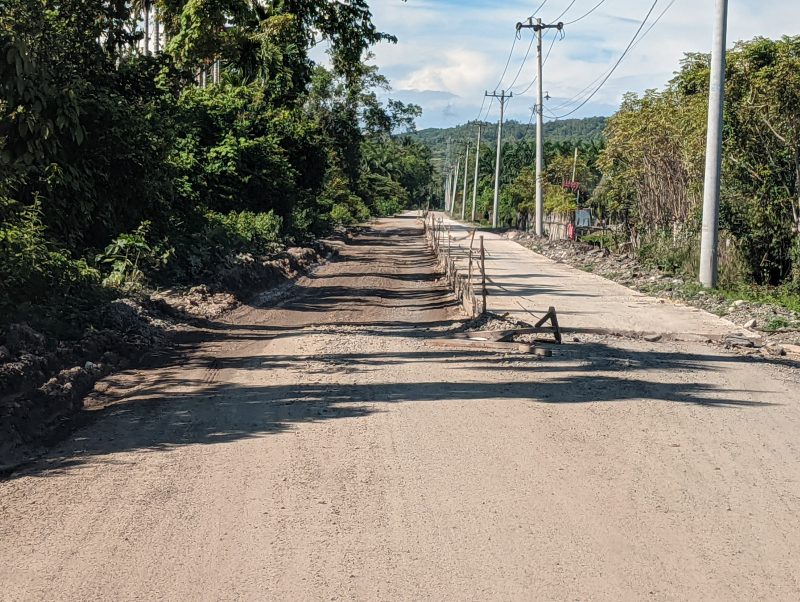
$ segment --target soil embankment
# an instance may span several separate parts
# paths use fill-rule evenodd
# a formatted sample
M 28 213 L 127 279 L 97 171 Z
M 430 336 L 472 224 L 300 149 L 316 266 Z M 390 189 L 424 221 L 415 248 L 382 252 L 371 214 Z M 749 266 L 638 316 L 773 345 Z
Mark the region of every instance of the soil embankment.
M 82 410 L 84 398 L 98 380 L 119 370 L 148 363 L 149 359 L 168 350 L 176 337 L 224 314 L 255 294 L 276 291 L 303 274 L 333 250 L 331 245 L 321 243 L 315 248 L 291 248 L 276 257 L 256 258 L 230 266 L 222 266 L 213 278 L 212 284 L 147 293 L 140 291 L 130 298 L 121 298 L 98 306 L 83 336 L 76 339 L 66 339 L 54 333 L 40 332 L 25 323 L 14 323 L 0 330 L 0 474 L 36 456 L 44 446 L 57 440 L 75 427 L 74 418 Z

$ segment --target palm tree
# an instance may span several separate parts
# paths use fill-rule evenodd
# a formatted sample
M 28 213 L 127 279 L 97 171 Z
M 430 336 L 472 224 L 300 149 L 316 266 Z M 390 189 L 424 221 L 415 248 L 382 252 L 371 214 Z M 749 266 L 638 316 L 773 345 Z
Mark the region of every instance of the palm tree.
M 144 27 L 144 53 L 149 56 L 150 53 L 150 20 L 151 10 L 153 6 L 152 1 L 154 0 L 132 0 L 131 5 L 132 13 L 136 15 L 143 21 Z

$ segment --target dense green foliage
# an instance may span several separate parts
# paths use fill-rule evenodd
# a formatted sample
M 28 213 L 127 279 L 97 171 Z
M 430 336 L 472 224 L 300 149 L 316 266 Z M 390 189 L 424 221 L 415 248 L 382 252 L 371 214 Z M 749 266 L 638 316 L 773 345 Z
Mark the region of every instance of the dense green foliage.
M 603 131 L 606 121 L 606 117 L 592 117 L 581 119 L 568 119 L 544 123 L 544 136 L 547 141 L 555 143 L 590 143 L 601 144 L 603 137 Z M 477 136 L 477 122 L 469 122 L 458 126 L 447 128 L 426 128 L 413 133 L 411 137 L 429 146 L 438 164 L 446 160 L 448 142 L 463 141 L 470 140 L 473 144 Z M 503 143 L 513 144 L 522 141 L 532 143 L 535 139 L 535 129 L 534 125 L 513 120 L 506 120 L 503 127 Z M 491 123 L 483 129 L 482 142 L 491 146 L 496 145 L 496 123 Z
M 544 195 L 545 209 L 547 213 L 568 214 L 575 210 L 579 204 L 585 206 L 591 203 L 591 192 L 600 180 L 597 163 L 602 147 L 602 141 L 582 140 L 556 142 L 548 140 L 544 145 Z M 514 142 L 504 142 L 501 151 L 502 166 L 500 179 L 499 224 L 524 228 L 530 225 L 535 208 L 535 166 L 536 149 L 534 140 L 521 140 Z M 495 145 L 482 143 L 479 156 L 479 174 L 476 204 L 476 218 L 489 221 L 493 204 L 496 151 Z M 468 215 L 471 210 L 472 189 L 474 164 L 474 148 L 470 155 L 467 201 Z M 571 181 L 575 168 L 575 180 L 580 183 L 580 192 L 567 192 L 564 187 L 565 182 Z M 456 200 L 456 211 L 460 212 L 462 182 L 460 183 Z M 460 159 L 463 174 L 463 149 Z M 460 148 L 460 142 L 452 148 Z M 579 154 L 575 160 L 576 149 Z
M 775 41 L 759 38 L 738 44 L 728 53 L 721 222 L 723 232 L 722 265 L 724 281 L 734 282 L 743 279 L 759 284 L 800 283 L 800 118 L 800 37 L 788 37 Z M 624 224 L 627 236 L 639 253 L 672 270 L 694 273 L 697 264 L 702 195 L 709 69 L 707 55 L 689 54 L 673 80 L 663 91 L 649 91 L 642 96 L 628 95 L 606 128 L 607 146 L 600 162 L 604 178 L 597 192 L 598 201 Z
M 430 202 L 433 170 L 430 149 L 401 133 L 411 131 L 420 108 L 392 101 L 384 106 L 376 94 L 389 83 L 365 62 L 370 45 L 393 38 L 374 29 L 366 1 L 280 0 L 264 5 L 243 0 L 160 0 L 151 3 L 99 0 L 5 0 L 0 16 L 0 309 L 7 320 L 45 303 L 57 305 L 92 288 L 136 287 L 144 282 L 193 282 L 210 274 L 225 258 L 243 252 L 272 253 L 283 244 L 326 233 L 331 227 Z M 144 6 L 153 7 L 163 34 L 161 52 L 153 52 L 153 40 L 145 44 L 140 15 Z M 320 37 L 330 45 L 330 68 L 315 65 L 308 52 Z

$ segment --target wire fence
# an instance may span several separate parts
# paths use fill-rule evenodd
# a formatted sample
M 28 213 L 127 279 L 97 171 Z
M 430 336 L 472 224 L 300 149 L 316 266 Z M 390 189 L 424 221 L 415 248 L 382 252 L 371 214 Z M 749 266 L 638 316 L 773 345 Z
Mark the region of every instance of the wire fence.
M 471 230 L 467 236 L 454 237 L 449 226 L 444 225 L 442 217 L 437 217 L 435 213 L 429 212 L 422 217 L 427 243 L 437 259 L 437 267 L 443 272 L 444 276 L 459 302 L 467 313 L 474 318 L 485 314 L 487 310 L 487 295 L 485 261 L 485 252 L 483 236 L 476 237 L 476 229 Z M 469 247 L 458 244 L 469 239 Z

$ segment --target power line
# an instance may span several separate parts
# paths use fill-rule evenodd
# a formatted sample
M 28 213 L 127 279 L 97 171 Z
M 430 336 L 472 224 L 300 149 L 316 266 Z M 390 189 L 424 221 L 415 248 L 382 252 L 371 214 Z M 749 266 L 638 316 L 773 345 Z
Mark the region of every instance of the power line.
M 547 52 L 543 61 L 543 66 L 545 66 L 555 43 L 560 33 L 556 31 L 551 42 Z M 535 76 L 531 83 L 522 91 L 517 93 L 518 96 L 524 96 L 535 84 L 537 80 Z M 563 38 L 563 31 L 562 33 L 562 40 Z
M 494 103 L 494 97 L 491 97 L 491 100 L 489 105 L 486 111 L 486 114 L 478 121 L 482 121 L 486 119 L 487 119 L 491 111 L 491 109 Z M 484 100 L 486 97 L 485 95 Z
M 517 73 L 510 85 L 508 87 L 509 89 L 513 88 L 519 77 L 524 67 L 529 56 L 531 50 L 535 41 L 535 36 L 532 36 L 531 41 L 528 47 L 524 57 Z
M 484 96 L 483 99 L 478 115 L 475 120 L 476 121 L 480 121 L 482 115 L 486 100 L 486 96 Z
M 534 18 L 544 6 L 547 2 L 549 0 L 543 0 L 543 1 L 539 6 L 534 12 L 533 14 L 529 16 L 530 19 Z
M 648 12 L 625 50 L 597 87 L 578 105 L 570 111 L 562 115 L 554 117 L 557 119 L 561 119 L 575 113 L 586 104 L 587 104 L 605 84 L 618 67 L 633 46 L 636 40 L 656 6 L 659 0 L 654 1 Z
M 560 110 L 569 106 L 585 92 L 609 73 L 614 67 L 612 66 L 601 74 L 577 93 L 569 99 L 553 108 L 554 112 Z M 668 4 L 655 20 L 635 42 L 631 48 L 631 50 L 637 46 L 650 32 L 655 27 L 674 4 L 676 0 L 671 0 Z
M 575 4 L 576 0 L 572 0 L 570 3 L 559 16 L 554 19 L 553 22 L 558 22 L 572 7 Z
M 499 81 L 494 90 L 499 89 L 502 85 L 503 80 L 506 74 L 512 58 L 517 40 L 519 39 L 519 34 L 515 33 L 511 49 L 504 68 Z
M 598 8 L 603 4 L 604 4 L 606 0 L 600 0 L 593 8 L 583 15 L 571 21 L 565 23 L 565 25 L 570 25 L 582 20 L 590 15 Z

